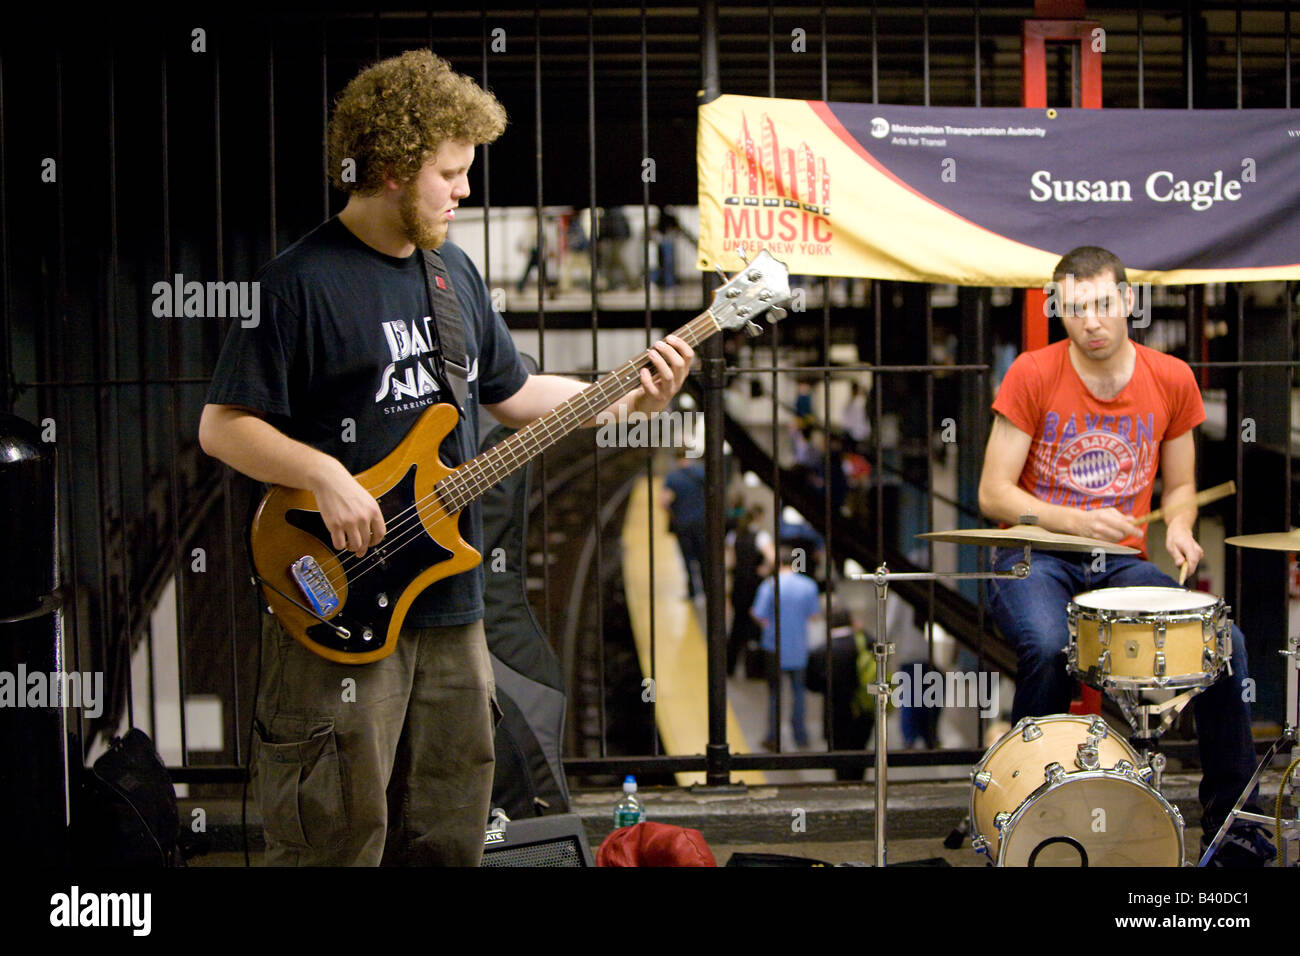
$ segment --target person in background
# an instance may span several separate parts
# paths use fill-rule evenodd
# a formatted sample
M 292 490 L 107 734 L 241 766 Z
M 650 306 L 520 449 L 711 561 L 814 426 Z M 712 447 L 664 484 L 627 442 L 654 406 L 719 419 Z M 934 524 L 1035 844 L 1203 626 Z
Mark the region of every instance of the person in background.
M 734 674 L 740 654 L 753 643 L 756 647 L 762 634 L 750 611 L 762 580 L 771 570 L 771 563 L 765 555 L 766 546 L 770 546 L 771 536 L 769 532 L 761 528 L 763 510 L 761 506 L 754 506 L 742 511 L 730 541 L 733 559 L 732 593 L 733 620 L 728 640 L 727 659 L 727 674 Z
M 693 601 L 697 593 L 697 575 L 702 589 L 705 578 L 704 573 L 707 548 L 705 524 L 706 518 L 704 495 L 705 477 L 703 465 L 688 458 L 683 449 L 679 455 L 676 469 L 665 476 L 661 502 L 664 508 L 670 512 L 669 530 L 676 536 L 685 564 L 688 589 L 687 597 Z
M 793 699 L 792 728 L 796 746 L 802 748 L 808 745 L 806 718 L 805 672 L 808 659 L 808 623 L 820 616 L 819 591 L 816 582 L 795 568 L 806 566 L 808 557 L 803 547 L 794 547 L 783 541 L 779 546 L 779 574 L 762 581 L 752 606 L 752 613 L 762 628 L 761 646 L 765 654 L 765 669 L 769 686 L 769 710 L 767 732 L 761 746 L 774 751 L 778 746 L 780 726 L 779 701 L 779 686 L 782 674 L 788 675 Z M 780 650 L 778 657 L 776 625 L 779 588 Z

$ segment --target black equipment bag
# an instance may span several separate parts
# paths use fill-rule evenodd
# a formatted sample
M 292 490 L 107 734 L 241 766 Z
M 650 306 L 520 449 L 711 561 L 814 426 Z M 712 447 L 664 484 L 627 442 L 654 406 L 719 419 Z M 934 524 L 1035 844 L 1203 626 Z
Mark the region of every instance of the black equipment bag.
M 179 818 L 175 788 L 149 736 L 134 728 L 123 737 L 114 738 L 108 751 L 98 758 L 92 768 L 83 769 L 74 794 L 71 833 L 71 856 L 75 863 L 93 866 L 134 867 L 162 867 L 179 863 L 177 845 Z

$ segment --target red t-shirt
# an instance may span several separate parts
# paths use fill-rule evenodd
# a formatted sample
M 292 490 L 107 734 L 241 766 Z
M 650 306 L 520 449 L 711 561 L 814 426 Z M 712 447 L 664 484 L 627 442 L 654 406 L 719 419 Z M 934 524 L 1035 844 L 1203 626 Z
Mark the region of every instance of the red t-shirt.
M 1033 439 L 1017 485 L 1043 502 L 1087 509 L 1113 507 L 1133 517 L 1149 513 L 1161 442 L 1176 438 L 1206 420 L 1202 400 L 1193 372 L 1184 361 L 1133 342 L 1137 353 L 1132 378 L 1114 399 L 1103 401 L 1088 391 L 1068 357 L 1069 339 L 1018 356 L 1005 376 L 992 407 Z M 1145 524 L 1141 536 L 1121 542 L 1145 551 Z

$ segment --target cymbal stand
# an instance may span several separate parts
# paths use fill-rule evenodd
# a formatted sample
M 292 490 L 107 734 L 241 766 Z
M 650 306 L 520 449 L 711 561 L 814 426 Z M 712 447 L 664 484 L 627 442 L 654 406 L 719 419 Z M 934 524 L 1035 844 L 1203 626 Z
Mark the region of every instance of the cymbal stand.
M 1010 578 L 1022 579 L 1028 576 L 1030 568 L 1031 545 L 1024 545 L 1023 561 L 1017 562 L 1011 570 L 1003 572 L 890 572 L 884 562 L 871 574 L 854 575 L 854 579 L 874 581 L 877 593 L 877 619 L 873 652 L 876 664 L 876 681 L 869 688 L 876 697 L 875 712 L 875 866 L 886 867 L 887 751 L 887 704 L 892 689 L 887 670 L 888 659 L 896 647 L 886 639 L 886 603 L 890 581 L 920 581 Z
M 1293 748 L 1300 737 L 1300 693 L 1297 686 L 1300 681 L 1300 639 L 1292 637 L 1288 639 L 1288 649 L 1277 652 L 1288 659 L 1286 667 L 1287 705 L 1286 722 L 1282 733 L 1271 745 L 1197 865 L 1206 868 L 1225 838 L 1232 824 L 1238 819 L 1275 827 L 1278 823 L 1272 815 L 1243 811 L 1242 807 L 1257 785 L 1262 774 L 1280 750 Z M 1282 829 L 1293 832 L 1274 834 L 1279 846 L 1279 866 L 1300 865 L 1300 860 L 1287 861 L 1287 847 L 1290 841 L 1300 836 L 1300 809 L 1294 817 L 1281 820 Z M 1298 793 L 1293 789 L 1293 802 Z

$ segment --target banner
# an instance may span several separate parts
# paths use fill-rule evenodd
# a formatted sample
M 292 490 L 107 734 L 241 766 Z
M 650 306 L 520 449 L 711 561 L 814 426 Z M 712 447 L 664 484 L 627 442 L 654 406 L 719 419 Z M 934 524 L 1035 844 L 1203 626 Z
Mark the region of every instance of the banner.
M 727 95 L 699 108 L 698 165 L 700 215 L 699 268 L 735 270 L 741 263 L 735 251 L 768 248 L 796 274 L 866 277 L 985 286 L 1043 286 L 1062 254 L 1079 245 L 1102 245 L 1126 262 L 1129 281 L 1159 284 L 1300 279 L 1300 110 L 1112 110 L 882 106 Z

